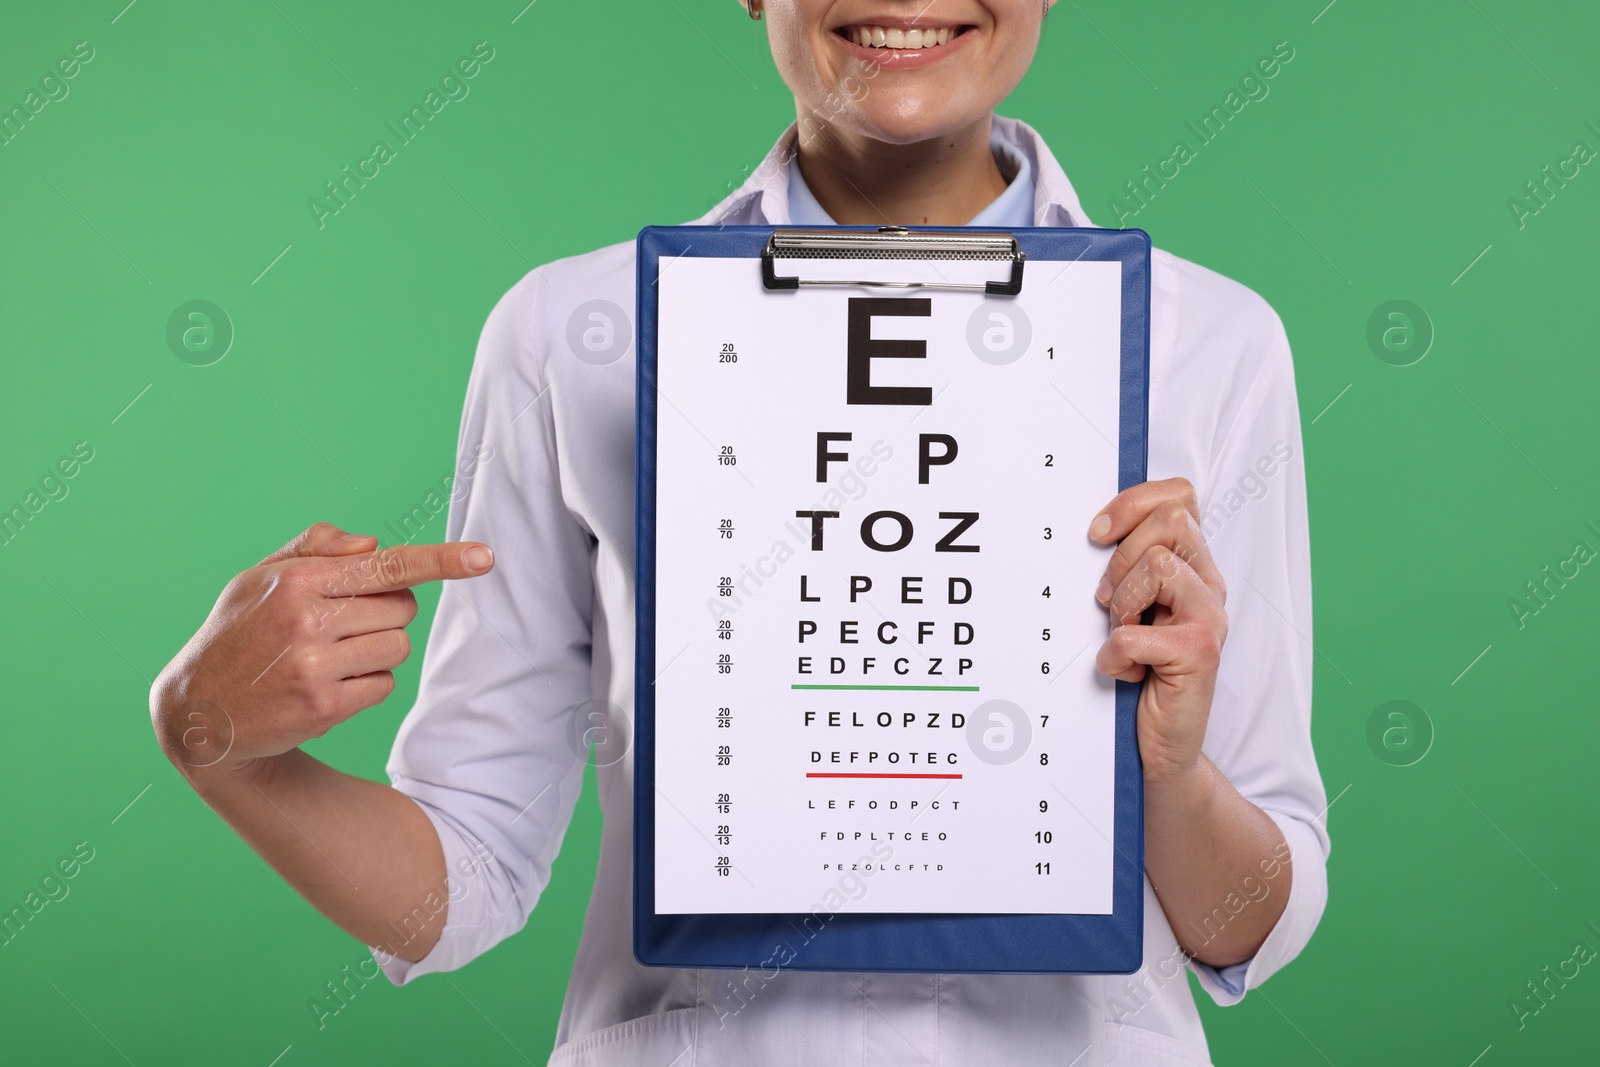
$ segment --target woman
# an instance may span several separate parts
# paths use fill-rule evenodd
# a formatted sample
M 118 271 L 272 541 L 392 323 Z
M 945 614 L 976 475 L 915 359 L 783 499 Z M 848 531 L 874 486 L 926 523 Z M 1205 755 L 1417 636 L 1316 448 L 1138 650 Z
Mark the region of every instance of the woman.
M 447 545 L 378 548 L 376 539 L 317 524 L 229 584 L 207 622 L 152 687 L 152 716 L 166 752 L 202 797 L 318 909 L 370 946 L 393 982 L 458 967 L 521 927 L 545 884 L 582 783 L 589 726 L 608 726 L 604 709 L 632 707 L 634 367 L 630 348 L 580 349 L 583 326 L 635 306 L 632 242 L 535 269 L 489 315 L 468 389 Z M 1095 595 L 1112 618 L 1096 667 L 1116 679 L 1146 679 L 1137 720 L 1146 796 L 1145 968 L 1132 977 L 717 972 L 642 968 L 630 954 L 632 754 L 603 759 L 597 773 L 605 825 L 598 873 L 552 1062 L 625 1064 L 946 1063 L 1209 1063 L 1206 1043 L 1183 971 L 1188 966 L 1217 1003 L 1232 1003 L 1297 954 L 1310 937 L 1326 901 L 1324 797 L 1310 744 L 1309 555 L 1293 366 L 1279 318 L 1251 291 L 1159 251 L 1153 259 L 1149 469 L 1160 478 L 1123 492 L 1084 522 L 1091 539 L 1118 546 Z M 698 222 L 1092 226 L 1039 135 L 993 113 L 1032 62 L 1048 7 L 1037 0 L 782 0 L 764 12 L 771 49 L 800 116 L 748 181 Z M 342 775 L 296 747 L 389 695 L 417 605 L 409 586 L 447 578 L 423 667 L 420 694 L 395 743 L 388 786 Z M 1224 611 L 1224 576 L 1237 592 L 1233 618 Z

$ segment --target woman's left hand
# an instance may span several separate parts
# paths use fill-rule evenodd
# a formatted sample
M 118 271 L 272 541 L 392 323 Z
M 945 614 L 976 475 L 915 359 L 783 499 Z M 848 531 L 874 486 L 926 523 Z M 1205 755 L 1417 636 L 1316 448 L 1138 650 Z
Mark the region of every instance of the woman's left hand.
M 1161 781 L 1187 774 L 1199 761 L 1227 627 L 1225 584 L 1211 556 L 1198 522 L 1198 506 L 1193 486 L 1184 478 L 1142 483 L 1118 494 L 1093 521 L 1088 535 L 1103 545 L 1119 541 L 1096 593 L 1097 600 L 1108 608 L 1114 627 L 1097 655 L 1097 669 L 1113 678 L 1135 682 L 1153 672 L 1142 691 L 1136 722 L 1145 780 Z M 1151 624 L 1141 624 L 1141 615 L 1154 604 Z

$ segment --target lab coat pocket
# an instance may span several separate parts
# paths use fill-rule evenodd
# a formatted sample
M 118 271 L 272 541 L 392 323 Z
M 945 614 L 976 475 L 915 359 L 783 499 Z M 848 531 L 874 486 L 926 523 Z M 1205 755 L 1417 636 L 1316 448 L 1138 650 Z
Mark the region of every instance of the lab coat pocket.
M 1211 1060 L 1183 1042 L 1163 1034 L 1126 1025 L 1120 1029 L 1108 1028 L 1103 1062 L 1106 1067 L 1204 1067 L 1211 1067 Z
M 648 1063 L 671 1064 L 675 1067 L 691 1067 L 693 1056 L 683 1056 L 693 1042 L 697 1007 L 686 1007 L 628 1020 L 580 1037 L 557 1047 L 548 1062 L 551 1067 L 593 1067 L 621 1063 Z

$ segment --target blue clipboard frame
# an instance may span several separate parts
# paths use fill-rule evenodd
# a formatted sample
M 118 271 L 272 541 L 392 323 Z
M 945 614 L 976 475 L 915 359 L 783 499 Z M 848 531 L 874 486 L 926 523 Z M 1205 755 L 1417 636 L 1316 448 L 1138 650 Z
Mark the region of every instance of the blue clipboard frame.
M 633 941 L 635 958 L 643 965 L 688 968 L 766 968 L 842 972 L 1127 974 L 1142 967 L 1144 894 L 1143 778 L 1134 723 L 1141 684 L 1116 682 L 1113 907 L 1111 915 L 826 913 L 825 923 L 818 914 L 655 914 L 655 706 L 656 478 L 658 267 L 661 257 L 749 258 L 756 273 L 763 247 L 777 226 L 646 226 L 637 238 L 636 598 Z M 1144 231 L 1030 227 L 999 231 L 1014 235 L 1035 277 L 1042 264 L 1081 261 L 1119 261 L 1123 266 L 1118 490 L 1146 481 L 1150 299 L 1150 239 Z

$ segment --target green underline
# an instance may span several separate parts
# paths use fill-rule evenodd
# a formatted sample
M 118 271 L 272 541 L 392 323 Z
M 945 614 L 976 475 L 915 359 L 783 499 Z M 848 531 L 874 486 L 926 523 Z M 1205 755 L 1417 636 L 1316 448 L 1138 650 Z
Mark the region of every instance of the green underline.
M 873 685 L 823 684 L 792 684 L 791 688 L 799 690 L 849 690 L 934 691 L 979 691 L 979 686 L 933 685 Z

